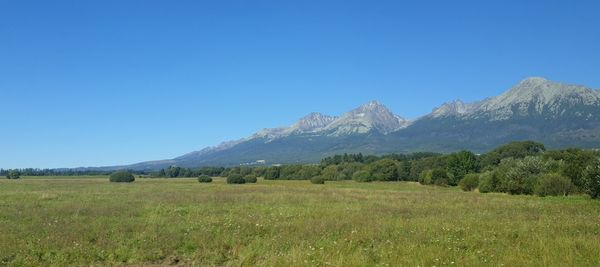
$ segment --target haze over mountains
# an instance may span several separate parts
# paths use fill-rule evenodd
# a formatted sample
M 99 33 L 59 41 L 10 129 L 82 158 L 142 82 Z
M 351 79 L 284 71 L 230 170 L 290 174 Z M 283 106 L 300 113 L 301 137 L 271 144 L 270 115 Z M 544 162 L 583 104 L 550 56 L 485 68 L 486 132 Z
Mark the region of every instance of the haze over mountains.
M 267 164 L 316 162 L 322 158 L 333 154 L 361 152 L 367 154 L 402 153 L 419 151 L 446 152 L 464 149 L 483 152 L 506 142 L 529 139 L 542 142 L 549 147 L 563 147 L 570 146 L 590 148 L 600 148 L 600 92 L 583 86 L 564 84 L 536 77 L 525 79 L 501 95 L 472 103 L 466 103 L 456 100 L 440 105 L 429 114 L 411 121 L 395 114 L 379 102 L 371 101 L 338 117 L 314 112 L 302 118 L 291 126 L 265 129 L 249 137 L 196 151 L 170 160 L 153 161 L 124 166 L 106 167 L 102 169 L 156 169 L 175 165 L 185 167 L 250 164 Z

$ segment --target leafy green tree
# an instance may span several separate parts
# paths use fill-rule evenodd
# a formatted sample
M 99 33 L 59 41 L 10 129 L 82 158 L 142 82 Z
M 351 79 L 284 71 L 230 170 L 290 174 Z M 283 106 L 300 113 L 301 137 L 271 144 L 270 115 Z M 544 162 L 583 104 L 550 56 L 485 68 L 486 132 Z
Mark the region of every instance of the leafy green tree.
M 253 174 L 258 177 L 264 177 L 265 173 L 268 167 L 260 166 L 258 167 L 253 168 L 252 173 Z
M 358 171 L 363 169 L 364 164 L 356 162 L 352 162 L 350 163 L 343 163 L 339 165 L 335 180 L 349 180 L 353 179 L 353 175 Z
M 426 170 L 422 171 L 418 179 L 418 182 L 423 185 L 431 185 L 432 183 L 432 170 Z
M 471 173 L 466 175 L 462 178 L 458 184 L 460 188 L 464 191 L 472 191 L 476 189 L 479 185 L 479 175 L 477 174 Z
M 418 180 L 423 172 L 423 171 L 428 170 L 432 170 L 438 168 L 445 168 L 447 164 L 446 163 L 446 157 L 441 156 L 436 154 L 428 155 L 430 154 L 424 154 L 430 156 L 420 158 L 412 161 L 411 162 L 410 180 Z
M 546 173 L 552 166 L 550 161 L 545 160 L 541 157 L 529 156 L 513 162 L 514 166 L 509 166 L 504 174 L 504 179 L 502 182 L 502 188 L 511 194 L 529 194 L 533 193 L 534 187 L 540 175 Z
M 357 182 L 369 182 L 373 181 L 373 179 L 370 172 L 365 170 L 361 170 L 356 172 L 355 172 L 352 179 Z
M 272 167 L 268 167 L 264 172 L 264 179 L 271 180 L 279 179 L 280 171 L 280 167 L 278 166 L 274 166 Z
M 253 169 L 251 167 L 245 166 L 241 166 L 243 167 L 239 167 L 239 174 L 241 174 L 243 176 L 249 175 L 253 173 Z
M 399 177 L 398 174 L 398 166 L 397 161 L 390 159 L 382 159 L 377 161 L 370 164 L 369 166 L 369 170 L 374 180 L 381 181 L 397 181 Z
M 500 181 L 496 172 L 494 171 L 489 171 L 484 173 L 480 174 L 479 185 L 478 184 L 479 190 L 479 192 L 483 193 L 496 192 L 498 191 L 498 189 Z
M 450 177 L 445 169 L 439 168 L 435 169 L 431 172 L 431 181 L 433 184 L 443 186 L 448 185 L 448 180 L 449 182 Z
M 282 166 L 281 166 L 279 178 L 281 179 L 288 180 L 292 180 L 297 179 L 295 180 L 302 179 L 299 174 L 300 170 L 304 167 L 301 165 L 284 165 Z
M 321 169 L 319 166 L 315 165 L 305 165 L 298 171 L 297 176 L 298 178 L 296 179 L 301 179 L 306 180 L 310 179 L 321 174 Z
M 446 161 L 448 171 L 451 175 L 452 180 L 451 178 L 448 182 L 449 185 L 455 185 L 467 174 L 476 172 L 478 169 L 478 160 L 475 154 L 471 152 L 467 151 L 460 151 L 460 152 L 449 154 Z
M 408 160 L 404 160 L 402 161 L 401 161 L 398 167 L 398 174 L 399 180 L 408 181 L 412 180 L 410 175 L 411 169 L 411 162 Z
M 545 151 L 545 147 L 543 144 L 531 141 L 520 141 L 516 142 L 512 142 L 505 145 L 499 147 L 483 155 L 482 154 L 481 165 L 483 167 L 493 165 L 499 165 L 502 159 L 509 158 L 521 159 L 527 156 L 531 156 L 538 155 Z
M 173 178 L 179 177 L 180 176 L 181 168 L 179 167 L 174 166 L 170 166 L 165 172 L 166 172 L 166 177 Z
M 534 193 L 539 196 L 565 196 L 573 192 L 574 186 L 569 178 L 566 177 L 559 174 L 552 173 L 541 176 L 538 180 L 536 185 L 534 189 Z
M 583 149 L 570 148 L 570 149 L 550 151 L 546 152 L 544 156 L 564 163 L 560 171 L 561 174 L 569 178 L 574 185 L 582 191 L 584 192 L 585 182 L 583 178 L 583 174 L 587 166 L 592 165 L 596 157 L 597 152 L 582 150 Z
M 330 165 L 326 167 L 321 171 L 321 173 L 322 177 L 326 180 L 330 181 L 335 180 L 337 180 L 338 174 L 337 176 L 339 167 L 338 165 Z
M 600 160 L 595 160 L 591 165 L 587 167 L 583 175 L 584 181 L 584 185 L 585 191 L 589 194 L 591 198 L 600 198 Z
M 6 176 L 7 179 L 20 179 L 21 175 L 21 173 L 17 170 L 12 170 L 8 171 L 8 172 Z

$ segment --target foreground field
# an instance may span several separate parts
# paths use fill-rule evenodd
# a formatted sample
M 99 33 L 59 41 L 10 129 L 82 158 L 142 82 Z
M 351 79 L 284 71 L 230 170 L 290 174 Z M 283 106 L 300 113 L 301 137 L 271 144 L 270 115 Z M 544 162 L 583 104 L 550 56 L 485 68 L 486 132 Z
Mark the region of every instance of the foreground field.
M 0 180 L 0 265 L 181 265 L 356 266 L 391 266 L 496 265 L 515 266 L 548 265 L 599 266 L 600 262 L 600 203 L 584 197 L 554 198 L 461 192 L 454 188 L 427 187 L 412 183 L 379 183 L 331 182 L 324 185 L 313 185 L 306 181 L 261 181 L 257 184 L 228 185 L 218 178 L 213 184 L 201 184 L 191 179 L 140 179 L 132 184 L 111 184 L 105 179 L 49 179 Z

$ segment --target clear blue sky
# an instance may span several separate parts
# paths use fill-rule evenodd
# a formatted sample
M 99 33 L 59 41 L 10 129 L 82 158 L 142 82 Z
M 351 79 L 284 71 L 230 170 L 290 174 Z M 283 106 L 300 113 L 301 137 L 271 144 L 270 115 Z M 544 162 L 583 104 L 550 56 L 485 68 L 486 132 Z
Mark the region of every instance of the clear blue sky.
M 298 1 L 58 1 L 0 0 L 0 146 L 0 167 L 65 167 L 110 165 L 169 158 L 224 141 L 244 137 L 262 128 L 287 125 L 311 111 L 337 115 L 372 99 L 379 100 L 401 116 L 412 118 L 425 114 L 442 103 L 456 98 L 471 101 L 499 94 L 526 76 L 541 76 L 554 80 L 600 88 L 600 2 L 596 1 Z

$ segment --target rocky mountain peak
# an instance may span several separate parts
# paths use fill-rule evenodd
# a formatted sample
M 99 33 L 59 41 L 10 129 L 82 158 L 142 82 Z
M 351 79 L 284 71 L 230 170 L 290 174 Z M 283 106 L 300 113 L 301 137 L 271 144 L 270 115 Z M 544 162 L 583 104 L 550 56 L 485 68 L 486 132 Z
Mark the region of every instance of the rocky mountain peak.
M 514 115 L 527 115 L 533 112 L 540 114 L 544 112 L 551 114 L 558 114 L 562 112 L 564 108 L 572 107 L 578 105 L 588 106 L 600 104 L 600 93 L 587 87 L 560 83 L 551 81 L 540 77 L 531 77 L 523 80 L 504 93 L 496 97 L 492 98 L 481 106 L 481 111 L 491 114 L 492 119 L 499 120 L 507 119 Z
M 385 134 L 398 130 L 407 126 L 409 122 L 405 119 L 392 113 L 388 108 L 377 101 L 371 101 L 351 111 L 344 114 L 329 125 L 324 129 L 331 132 L 331 135 L 344 135 L 356 133 L 366 133 L 370 131 L 375 130 Z
M 447 102 L 438 107 L 434 109 L 430 115 L 432 117 L 439 117 L 455 115 L 466 113 L 467 108 L 465 104 L 465 103 L 458 99 L 457 99 L 450 102 Z
M 291 132 L 295 131 L 306 132 L 310 132 L 315 131 L 324 127 L 328 125 L 338 117 L 325 115 L 321 113 L 316 112 L 312 112 L 306 116 L 300 119 L 300 120 L 290 127 Z

